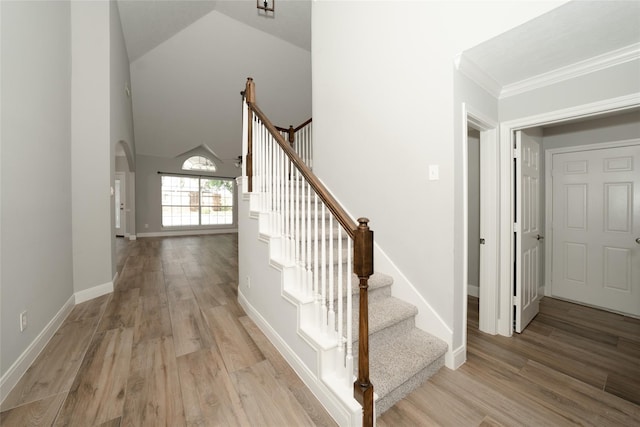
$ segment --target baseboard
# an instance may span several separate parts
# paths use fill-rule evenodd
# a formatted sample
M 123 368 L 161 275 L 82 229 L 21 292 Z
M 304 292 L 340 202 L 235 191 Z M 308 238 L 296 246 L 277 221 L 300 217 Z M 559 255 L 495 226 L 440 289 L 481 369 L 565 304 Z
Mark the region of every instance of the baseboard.
M 265 335 L 281 354 L 303 382 L 320 402 L 331 416 L 339 425 L 344 426 L 352 425 L 352 417 L 333 393 L 323 383 L 302 361 L 288 345 L 254 307 L 249 303 L 240 290 L 238 291 L 238 302 L 242 306 L 249 317 Z
M 137 236 L 135 234 L 131 234 L 130 236 L 129 234 L 129 239 L 130 241 L 134 241 L 137 240 Z
M 479 287 L 474 285 L 468 284 L 468 295 L 471 296 L 478 298 L 479 298 Z
M 69 314 L 73 308 L 75 298 L 73 294 L 70 297 L 51 320 L 19 357 L 11 366 L 0 379 L 0 402 L 3 402 L 9 393 L 15 386 L 27 370 L 33 363 Z
M 100 285 L 77 292 L 74 294 L 75 300 L 75 305 L 98 297 L 113 292 L 114 288 L 114 282 L 112 281 Z M 117 278 L 117 273 L 115 277 Z
M 138 233 L 137 236 L 140 237 L 163 237 L 178 236 L 201 235 L 222 234 L 235 233 L 239 232 L 236 226 L 236 228 L 207 229 L 197 230 L 186 230 L 164 231 L 158 232 Z
M 374 243 L 374 248 L 375 270 L 383 272 L 393 277 L 394 281 L 392 288 L 392 295 L 405 301 L 410 302 L 418 308 L 418 313 L 415 319 L 417 327 L 429 333 L 446 342 L 448 346 L 447 356 L 445 358 L 446 366 L 451 369 L 455 369 L 452 363 L 454 359 L 452 354 L 453 332 L 446 323 L 424 297 L 396 265 L 379 246 L 378 243 Z
M 454 350 L 447 353 L 445 357 L 445 363 L 447 367 L 454 370 L 458 368 L 463 365 L 466 361 L 466 345 L 462 345 Z

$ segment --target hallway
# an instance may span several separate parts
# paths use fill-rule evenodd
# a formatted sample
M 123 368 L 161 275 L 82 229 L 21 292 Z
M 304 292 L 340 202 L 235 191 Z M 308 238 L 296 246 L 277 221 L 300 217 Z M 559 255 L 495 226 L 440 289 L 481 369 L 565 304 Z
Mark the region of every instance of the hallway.
M 324 409 L 237 303 L 237 235 L 228 234 L 208 236 L 140 239 L 131 243 L 118 238 L 117 247 L 118 270 L 123 267 L 114 293 L 77 305 L 42 353 L 3 403 L 0 421 L 1 426 L 50 425 L 88 426 L 273 425 L 335 425 Z

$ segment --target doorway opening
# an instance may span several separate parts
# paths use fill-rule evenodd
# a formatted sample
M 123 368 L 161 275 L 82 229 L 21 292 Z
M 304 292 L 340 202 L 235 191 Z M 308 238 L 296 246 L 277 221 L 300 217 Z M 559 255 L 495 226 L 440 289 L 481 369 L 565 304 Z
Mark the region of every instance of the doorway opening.
M 497 123 L 483 115 L 465 103 L 463 107 L 463 169 L 464 173 L 463 184 L 464 247 L 463 252 L 464 271 L 463 276 L 465 291 L 463 296 L 464 318 L 464 325 L 466 325 L 470 315 L 479 317 L 477 324 L 480 331 L 496 335 L 496 322 L 498 311 L 498 301 L 496 288 L 486 284 L 498 281 L 498 270 L 499 191 Z M 475 307 L 468 304 L 470 298 L 479 298 L 477 312 Z M 466 343 L 466 326 L 463 339 Z
M 112 206 L 114 235 L 132 240 L 136 240 L 135 221 L 135 172 L 133 160 L 133 154 L 129 145 L 124 141 L 119 141 L 115 145 L 114 179 L 112 184 L 113 190 L 113 200 L 114 202 Z
M 549 200 L 549 185 L 552 180 L 547 169 L 549 161 L 548 152 L 553 144 L 567 145 L 567 140 L 551 143 L 547 137 L 561 133 L 570 134 L 583 144 L 615 139 L 625 139 L 624 132 L 637 132 L 639 122 L 637 114 L 640 103 L 638 98 L 624 97 L 538 115 L 502 123 L 500 134 L 502 147 L 513 147 L 517 132 L 522 130 L 542 132 L 543 146 L 542 153 L 540 157 L 542 173 L 541 178 L 541 193 L 539 209 L 542 222 L 540 235 L 545 238 L 541 246 L 540 271 L 541 282 L 540 293 L 550 297 L 552 260 L 558 255 L 551 253 L 552 240 L 550 221 L 552 212 Z M 515 268 L 517 253 L 516 238 L 502 239 L 500 249 L 501 277 L 510 277 L 510 281 L 500 281 L 499 290 L 501 304 L 498 325 L 499 334 L 509 336 L 513 333 L 515 320 L 521 307 L 517 303 L 518 288 L 521 284 L 515 277 L 517 272 Z M 505 189 L 501 198 L 501 211 L 511 215 L 503 215 L 511 220 L 501 222 L 501 236 L 515 236 L 518 231 L 516 202 L 517 176 L 511 153 L 505 152 L 501 154 L 500 167 L 503 176 L 511 177 L 500 185 Z M 632 114 L 636 114 L 635 119 L 627 119 L 625 123 L 618 123 L 617 133 L 611 134 L 611 125 L 602 123 L 596 130 L 593 124 L 599 121 L 609 121 L 616 117 Z M 604 135 L 609 131 L 609 136 Z

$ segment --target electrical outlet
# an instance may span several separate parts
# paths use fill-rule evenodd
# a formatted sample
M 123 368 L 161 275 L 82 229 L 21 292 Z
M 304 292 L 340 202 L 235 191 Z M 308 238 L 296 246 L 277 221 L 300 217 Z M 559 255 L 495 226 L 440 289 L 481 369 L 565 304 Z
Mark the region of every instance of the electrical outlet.
M 20 313 L 20 331 L 23 332 L 27 327 L 27 312 L 26 310 Z
M 148 224 L 144 224 L 144 228 L 147 229 L 148 229 Z

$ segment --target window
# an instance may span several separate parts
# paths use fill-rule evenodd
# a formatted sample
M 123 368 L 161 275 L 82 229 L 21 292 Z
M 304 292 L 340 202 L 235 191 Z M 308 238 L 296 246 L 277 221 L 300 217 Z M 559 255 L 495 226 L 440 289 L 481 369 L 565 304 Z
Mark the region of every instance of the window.
M 221 178 L 195 177 L 163 175 L 161 179 L 162 205 L 162 227 L 188 226 L 228 225 L 233 223 L 233 201 L 234 185 L 233 180 Z
M 192 156 L 183 163 L 182 168 L 183 170 L 202 171 L 215 172 L 216 168 L 215 164 L 207 158 L 202 156 Z

